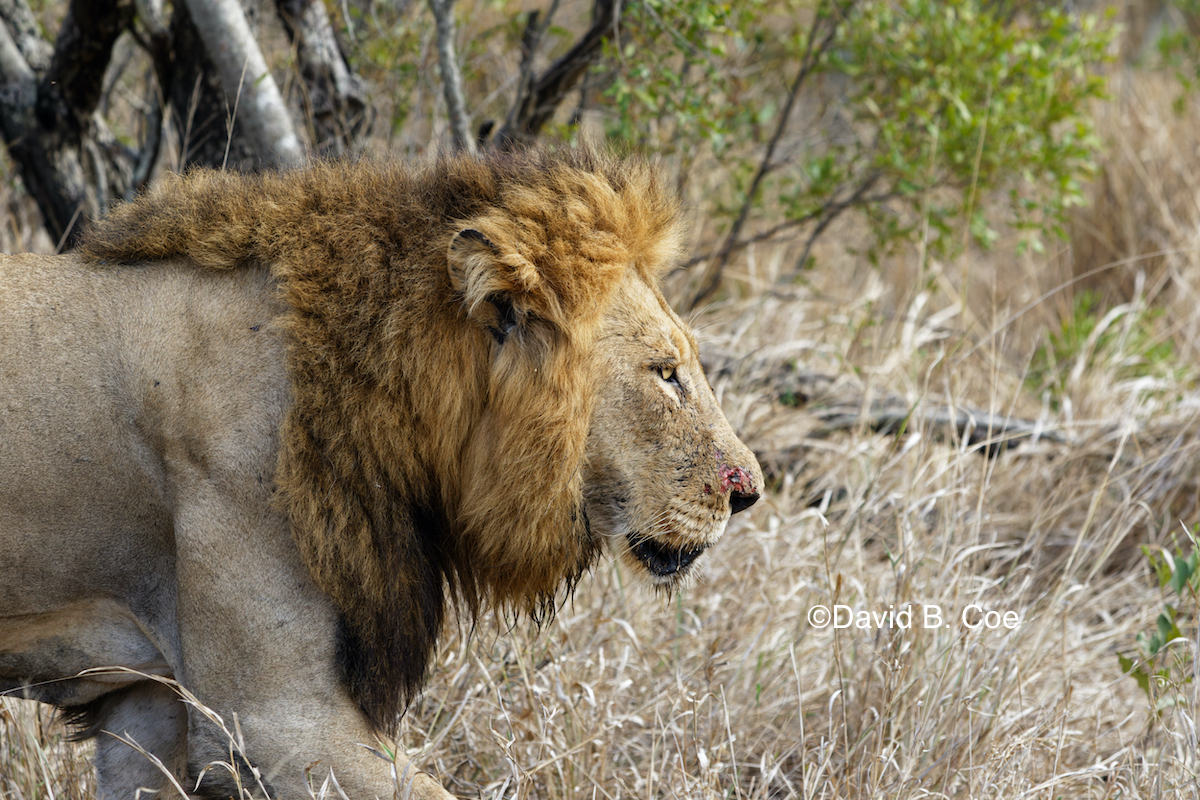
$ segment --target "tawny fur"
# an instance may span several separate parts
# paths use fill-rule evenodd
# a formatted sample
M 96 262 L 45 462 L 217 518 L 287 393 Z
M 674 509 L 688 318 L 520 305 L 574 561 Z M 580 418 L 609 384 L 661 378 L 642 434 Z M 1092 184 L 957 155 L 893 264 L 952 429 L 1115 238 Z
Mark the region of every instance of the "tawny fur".
M 346 628 L 342 656 L 354 696 L 374 723 L 387 730 L 421 684 L 444 616 L 446 585 L 471 616 L 491 604 L 537 613 L 591 565 L 599 547 L 583 512 L 582 462 L 595 398 L 589 377 L 597 332 L 615 286 L 633 269 L 653 284 L 679 247 L 679 208 L 655 171 L 642 163 L 583 153 L 528 152 L 482 159 L 449 156 L 426 168 L 333 162 L 290 173 L 246 177 L 204 170 L 164 180 L 137 202 L 120 207 L 90 231 L 80 252 L 93 262 L 188 259 L 209 270 L 232 270 L 254 263 L 270 265 L 286 301 L 292 402 L 281 432 L 276 487 L 302 555 L 316 582 L 341 610 Z M 499 327 L 495 296 L 511 297 L 518 346 L 493 349 Z

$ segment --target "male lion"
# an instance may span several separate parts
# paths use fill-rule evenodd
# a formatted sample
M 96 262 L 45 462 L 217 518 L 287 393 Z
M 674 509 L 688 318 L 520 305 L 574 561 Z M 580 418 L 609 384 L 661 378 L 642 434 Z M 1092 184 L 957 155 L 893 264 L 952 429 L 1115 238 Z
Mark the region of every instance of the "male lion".
M 763 483 L 760 468 L 721 414 L 699 365 L 694 339 L 655 286 L 677 250 L 678 207 L 652 168 L 591 153 L 528 153 L 444 159 L 426 168 L 338 163 L 251 177 L 203 171 L 172 179 L 98 223 L 76 255 L 0 258 L 0 690 L 56 705 L 95 742 L 101 797 L 131 799 L 139 786 L 171 791 L 160 769 L 115 736 L 133 739 L 200 796 L 228 796 L 236 790 L 230 772 L 203 767 L 229 758 L 229 740 L 169 685 L 144 676 L 171 676 L 244 736 L 244 759 L 260 768 L 273 798 L 305 797 L 305 771 L 335 776 L 350 798 L 391 797 L 395 780 L 419 798 L 448 798 L 439 783 L 399 762 L 400 775 L 364 746 L 395 730 L 397 717 L 421 685 L 450 601 L 472 618 L 491 606 L 545 617 L 605 547 L 630 570 L 669 590 L 722 534 L 730 514 L 753 504 Z

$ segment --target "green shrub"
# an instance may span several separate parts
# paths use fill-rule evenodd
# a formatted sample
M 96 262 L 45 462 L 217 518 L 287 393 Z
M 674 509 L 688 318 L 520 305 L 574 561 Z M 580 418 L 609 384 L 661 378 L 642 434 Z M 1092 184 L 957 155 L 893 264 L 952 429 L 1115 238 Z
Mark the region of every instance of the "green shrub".
M 1082 201 L 1081 181 L 1093 173 L 1096 144 L 1089 104 L 1104 95 L 1105 80 L 1097 68 L 1107 57 L 1113 34 L 1096 15 L 1072 14 L 1038 4 L 1014 14 L 1007 4 L 974 0 L 881 0 L 877 2 L 754 2 L 743 4 L 642 0 L 630 4 L 619 51 L 614 43 L 607 64 L 608 134 L 633 146 L 662 152 L 689 151 L 705 142 L 734 180 L 723 210 L 736 219 L 745 206 L 783 220 L 776 228 L 822 232 L 832 218 L 852 208 L 864 211 L 875 233 L 872 253 L 924 231 L 933 253 L 954 251 L 968 241 L 989 245 L 999 224 L 1017 225 L 1036 248 L 1042 229 L 1061 235 L 1066 210 Z M 783 115 L 793 91 L 826 106 L 818 127 L 792 132 L 802 114 Z M 1007 193 L 1007 204 L 981 202 L 997 189 Z M 987 219 L 988 209 L 1008 209 L 1005 219 Z
M 1172 647 L 1173 643 L 1189 639 L 1180 629 L 1180 623 L 1196 625 L 1197 591 L 1200 586 L 1200 551 L 1195 550 L 1194 542 L 1186 555 L 1178 545 L 1171 551 L 1156 552 L 1143 544 L 1142 551 L 1149 561 L 1161 588 L 1169 588 L 1175 597 L 1174 604 L 1167 602 L 1156 620 L 1155 630 L 1150 633 L 1140 632 L 1136 635 L 1137 651 L 1131 656 L 1117 654 L 1121 670 L 1135 680 L 1146 695 L 1156 718 L 1167 708 L 1187 703 L 1183 687 L 1192 682 L 1194 651 L 1191 647 Z

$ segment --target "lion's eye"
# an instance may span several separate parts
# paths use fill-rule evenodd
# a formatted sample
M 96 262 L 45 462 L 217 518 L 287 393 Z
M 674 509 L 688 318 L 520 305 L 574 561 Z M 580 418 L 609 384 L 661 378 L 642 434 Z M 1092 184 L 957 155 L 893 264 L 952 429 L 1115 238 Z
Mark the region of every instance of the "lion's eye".
M 674 367 L 673 366 L 663 366 L 657 366 L 655 369 L 661 379 L 676 386 L 682 388 Z

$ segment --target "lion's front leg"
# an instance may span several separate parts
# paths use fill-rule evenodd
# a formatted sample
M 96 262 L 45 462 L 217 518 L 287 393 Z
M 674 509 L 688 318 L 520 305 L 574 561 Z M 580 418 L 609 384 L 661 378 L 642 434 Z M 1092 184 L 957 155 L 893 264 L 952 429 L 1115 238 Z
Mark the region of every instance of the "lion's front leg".
M 189 710 L 188 771 L 193 778 L 205 774 L 198 793 L 204 796 L 238 796 L 239 787 L 280 800 L 303 800 L 331 774 L 351 800 L 405 796 L 420 800 L 452 800 L 436 778 L 414 771 L 406 758 L 394 765 L 373 753 L 378 737 L 344 684 L 336 660 L 338 616 L 331 603 L 313 584 L 301 562 L 285 523 L 267 502 L 230 502 L 230 495 L 212 491 L 212 483 L 191 485 L 176 520 L 179 603 L 178 621 L 184 659 L 182 682 L 206 708 Z M 231 738 L 240 737 L 240 746 L 231 747 Z
M 189 789 L 198 785 L 198 796 L 219 798 L 267 795 L 275 800 L 321 796 L 322 785 L 329 781 L 328 796 L 333 796 L 334 781 L 350 800 L 394 797 L 415 800 L 455 800 L 433 776 L 419 771 L 405 756 L 398 754 L 394 765 L 381 756 L 376 738 L 351 711 L 342 718 L 328 715 L 332 708 L 299 716 L 281 714 L 272 719 L 237 719 L 236 731 L 216 725 L 207 709 L 192 709 L 189 740 Z
M 105 696 L 94 702 L 85 721 L 95 732 L 96 752 L 95 759 L 99 800 L 127 800 L 134 797 L 141 788 L 160 798 L 178 797 L 177 784 L 189 789 L 185 782 L 187 717 L 184 705 L 173 687 L 154 681 L 143 681 Z

